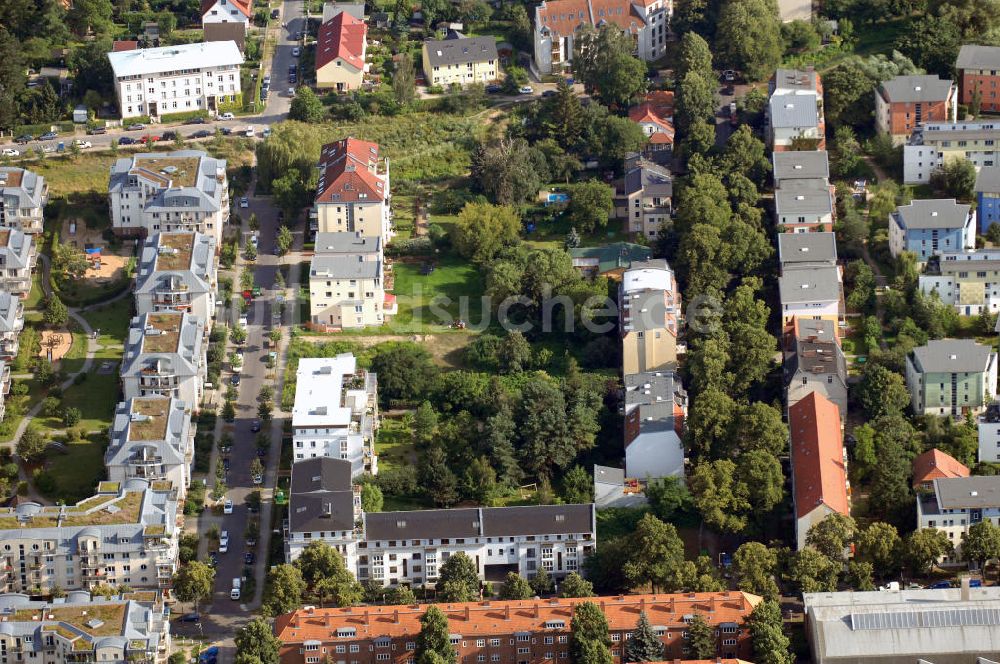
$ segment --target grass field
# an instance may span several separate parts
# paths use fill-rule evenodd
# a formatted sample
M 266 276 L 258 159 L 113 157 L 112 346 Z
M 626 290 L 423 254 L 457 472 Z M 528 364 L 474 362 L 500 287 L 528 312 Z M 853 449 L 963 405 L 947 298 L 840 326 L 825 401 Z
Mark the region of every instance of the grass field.
M 390 323 L 380 328 L 379 332 L 392 333 L 416 333 L 430 331 L 440 332 L 447 329 L 446 325 L 458 317 L 475 324 L 482 320 L 483 306 L 481 298 L 486 287 L 480 272 L 468 262 L 454 257 L 444 257 L 435 262 L 436 268 L 430 275 L 421 275 L 421 263 L 395 263 L 393 267 L 395 278 L 393 292 L 397 297 L 398 313 Z
M 49 186 L 50 198 L 64 197 L 74 194 L 107 191 L 110 167 L 117 158 L 109 152 L 85 154 L 74 160 L 70 157 L 51 157 L 31 163 L 28 167 L 46 178 Z
M 52 490 L 45 495 L 51 499 L 64 501 L 70 504 L 93 495 L 96 484 L 104 475 L 104 461 L 105 437 L 100 434 L 96 434 L 83 441 L 78 441 L 68 444 L 66 453 L 50 453 L 45 472 L 55 479 Z
M 98 306 L 86 311 L 81 314 L 92 328 L 101 330 L 98 341 L 101 346 L 116 346 L 121 348 L 126 337 L 132 313 L 132 306 L 133 302 L 131 297 L 125 297 L 110 304 Z

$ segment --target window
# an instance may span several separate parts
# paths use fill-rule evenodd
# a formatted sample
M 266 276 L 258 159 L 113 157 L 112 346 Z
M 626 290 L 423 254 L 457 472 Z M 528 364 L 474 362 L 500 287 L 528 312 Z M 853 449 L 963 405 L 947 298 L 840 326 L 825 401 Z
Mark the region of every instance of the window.
M 481 648 L 486 647 L 486 639 L 477 639 L 476 644 L 477 647 Z
M 517 650 L 517 654 L 529 654 L 530 652 L 530 648 L 526 647 L 518 647 Z
M 415 642 L 408 642 L 405 644 L 405 648 L 407 651 L 411 651 L 415 650 Z
M 349 652 L 352 653 L 357 653 L 361 650 L 360 649 L 359 645 L 350 645 L 349 648 Z
M 390 657 L 390 653 L 377 653 L 376 656 L 376 660 L 379 661 L 388 661 Z
M 489 640 L 491 648 L 492 647 L 499 647 L 502 641 L 498 638 L 492 638 Z

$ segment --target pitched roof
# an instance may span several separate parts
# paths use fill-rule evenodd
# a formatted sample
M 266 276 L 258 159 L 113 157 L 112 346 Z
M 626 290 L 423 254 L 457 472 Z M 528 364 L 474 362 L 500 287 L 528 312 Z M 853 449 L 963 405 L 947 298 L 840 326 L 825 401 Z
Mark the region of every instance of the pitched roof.
M 641 261 L 648 260 L 651 256 L 651 250 L 647 247 L 640 245 L 624 242 L 618 242 L 594 247 L 574 248 L 568 249 L 573 260 L 584 260 L 589 259 L 598 261 L 597 270 L 600 275 L 620 268 L 627 268 L 634 261 Z
M 644 102 L 629 109 L 629 118 L 634 122 L 638 124 L 652 124 L 656 126 L 659 133 L 664 134 L 672 144 L 674 138 L 675 132 L 673 125 L 670 121 L 660 116 L 651 103 Z
M 325 457 L 319 457 L 302 460 L 292 465 L 289 505 L 289 529 L 294 532 L 340 531 L 353 529 L 356 515 L 355 510 L 350 461 Z
M 349 137 L 335 142 L 324 145 L 321 151 L 319 168 L 321 172 L 318 184 L 316 203 L 365 202 L 381 202 L 387 194 L 384 180 L 376 174 L 379 146 L 375 143 Z
M 112 52 L 118 52 L 134 50 L 138 48 L 138 41 L 134 40 L 114 40 L 112 48 Z
M 922 373 L 972 373 L 985 371 L 993 349 L 989 346 L 981 345 L 969 339 L 940 339 L 929 341 L 926 345 L 916 348 L 912 351 L 915 361 Z
M 806 263 L 836 263 L 837 257 L 836 235 L 832 232 L 812 232 L 808 233 L 778 233 L 778 245 L 779 263 L 784 267 L 795 264 Z
M 224 22 L 211 22 L 204 24 L 203 28 L 204 42 L 216 42 L 233 41 L 241 53 L 244 52 L 247 33 L 245 25 L 242 22 L 230 21 Z
M 897 76 L 881 83 L 881 89 L 886 99 L 891 103 L 909 103 L 942 101 L 947 99 L 953 87 L 953 81 L 946 79 L 942 79 L 936 75 L 911 75 L 907 76 Z
M 251 8 L 252 0 L 226 0 L 226 2 L 236 8 L 245 16 L 250 18 L 252 10 Z M 201 15 L 204 16 L 219 0 L 201 0 Z
M 592 533 L 594 528 L 593 517 L 593 503 L 581 504 L 524 506 L 493 508 L 459 508 L 396 512 L 364 513 L 364 538 L 369 541 L 379 541 L 418 538 L 436 539 L 449 538 L 498 537 L 517 535 L 547 535 Z
M 933 448 L 916 457 L 913 462 L 913 485 L 917 486 L 935 479 L 947 477 L 967 477 L 971 474 L 969 468 L 948 454 L 936 448 Z
M 345 11 L 339 13 L 319 27 L 317 38 L 316 53 L 316 69 L 321 68 L 339 58 L 348 63 L 356 69 L 363 69 L 367 30 L 367 24 Z
M 570 36 L 582 25 L 598 26 L 604 23 L 612 23 L 619 26 L 622 30 L 633 33 L 645 26 L 645 22 L 631 4 L 622 0 L 548 0 L 541 3 L 536 9 L 536 25 L 562 36 Z
M 956 69 L 1000 69 L 1000 47 L 969 44 L 966 44 L 961 46 L 955 65 Z
M 955 199 L 922 199 L 913 201 L 908 205 L 897 206 L 896 216 L 903 222 L 905 229 L 962 228 L 967 222 L 969 214 L 970 206 L 966 204 L 958 204 Z
M 666 118 L 672 118 L 674 111 L 675 96 L 673 91 L 667 90 L 655 90 L 646 93 L 644 103 L 648 104 L 655 113 L 661 117 Z
M 977 193 L 982 192 L 996 193 L 1000 191 L 1000 166 L 982 166 L 977 175 L 974 189 Z
M 431 40 L 424 42 L 423 49 L 431 66 L 439 66 L 494 61 L 498 59 L 496 44 L 496 38 L 492 36 L 464 37 L 441 40 Z
M 846 468 L 844 463 L 839 410 L 836 405 L 817 392 L 812 392 L 789 408 L 789 426 L 791 442 L 791 460 L 794 490 L 794 501 L 797 518 L 802 518 L 822 504 L 842 514 L 850 514 L 846 486 Z

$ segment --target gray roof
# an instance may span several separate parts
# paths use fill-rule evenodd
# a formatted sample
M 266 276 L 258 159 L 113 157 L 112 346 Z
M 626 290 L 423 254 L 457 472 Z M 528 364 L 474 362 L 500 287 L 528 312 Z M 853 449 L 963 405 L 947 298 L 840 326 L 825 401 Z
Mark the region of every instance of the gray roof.
M 5 291 L 0 291 L 0 333 L 15 333 L 18 316 L 19 308 L 22 304 L 20 298 Z
M 375 254 L 381 251 L 381 238 L 377 237 L 364 236 L 359 232 L 354 233 L 346 232 L 318 232 L 315 237 L 315 253 L 324 255 L 333 254 L 350 254 L 354 255 L 365 254 Z
M 431 40 L 425 41 L 423 47 L 431 66 L 439 66 L 475 62 L 496 61 L 498 57 L 496 45 L 496 38 L 492 36 L 483 36 L 479 37 L 466 37 L 444 40 Z
M 809 95 L 787 94 L 783 95 L 777 94 L 770 98 L 770 125 L 775 128 L 789 128 L 814 127 L 818 125 L 819 115 L 816 97 Z
M 941 339 L 929 341 L 926 345 L 916 348 L 912 352 L 917 368 L 924 373 L 968 373 L 981 372 L 986 370 L 992 351 L 991 347 L 979 344 L 969 339 Z
M 593 532 L 593 504 L 571 504 L 565 505 L 527 506 L 492 508 L 465 508 L 373 513 L 365 513 L 365 537 L 369 542 L 378 540 L 462 538 L 587 533 Z
M 141 153 L 118 159 L 111 168 L 109 183 L 109 194 L 135 190 L 137 180 L 142 180 L 146 185 L 154 187 L 156 193 L 144 202 L 144 211 L 155 211 L 176 212 L 180 211 L 215 212 L 221 208 L 225 189 L 223 182 L 226 171 L 226 161 L 209 156 L 206 152 L 194 150 L 181 150 L 168 153 Z M 191 179 L 193 184 L 189 186 L 176 186 L 182 175 L 151 171 L 137 164 L 137 160 L 152 160 L 156 159 L 198 159 L 197 170 Z M 184 173 L 184 182 L 189 178 Z
M 964 509 L 995 508 L 1000 507 L 1000 476 L 968 476 L 970 477 L 938 478 L 934 480 L 934 490 L 940 509 Z
M 377 279 L 381 274 L 381 261 L 375 260 L 366 260 L 360 255 L 321 255 L 317 254 L 313 258 L 310 269 L 310 276 L 319 278 L 346 279 Z
M 903 228 L 907 230 L 920 229 L 949 228 L 961 228 L 965 226 L 969 217 L 970 206 L 966 204 L 959 204 L 953 199 L 925 199 L 921 200 L 914 200 L 908 205 L 898 206 L 896 213 L 897 217 L 902 223 Z
M 185 464 L 186 444 L 191 435 L 191 417 L 186 404 L 178 399 L 154 396 L 152 397 L 140 397 L 121 402 L 117 406 L 110 432 L 110 444 L 105 453 L 105 466 L 126 465 L 134 455 L 146 453 L 160 458 L 165 466 Z M 148 421 L 151 417 L 134 416 L 133 411 L 138 410 L 137 405 L 161 403 L 163 404 L 162 414 L 151 415 L 155 418 L 162 418 L 166 420 L 164 428 L 165 435 L 161 438 L 149 439 L 140 439 L 132 435 L 133 421 Z
M 686 405 L 687 395 L 679 376 L 672 371 L 653 371 L 626 375 L 624 380 L 625 386 L 625 412 L 629 413 L 638 408 L 640 412 L 640 426 L 644 429 L 651 427 L 656 428 L 673 428 L 675 404 Z
M 138 374 L 141 370 L 156 363 L 163 371 L 169 368 L 170 372 L 178 376 L 197 376 L 199 364 L 202 360 L 202 327 L 197 317 L 187 313 L 174 314 L 161 312 L 154 314 L 146 314 L 132 319 L 125 347 L 125 351 L 120 373 L 124 377 Z M 143 348 L 149 316 L 163 317 L 168 316 L 177 316 L 179 320 L 178 329 L 178 344 L 175 350 L 170 352 L 148 352 Z
M 658 290 L 646 290 L 628 294 L 622 305 L 624 314 L 628 317 L 628 331 L 643 331 L 663 329 L 666 325 L 667 311 L 664 291 Z
M 833 207 L 833 201 L 827 181 L 820 179 L 802 179 L 785 181 L 780 188 L 775 190 L 775 207 L 777 215 L 803 213 L 814 213 L 819 214 L 832 213 Z
M 456 508 L 400 512 L 365 513 L 365 539 L 369 541 L 380 540 L 463 538 L 471 538 L 479 536 L 481 529 L 481 519 L 480 510 L 476 508 Z
M 773 153 L 773 175 L 776 182 L 794 179 L 811 179 L 818 178 L 829 179 L 829 168 L 828 153 L 822 150 L 802 151 L 779 151 Z
M 642 191 L 646 195 L 658 195 L 662 197 L 672 197 L 672 176 L 666 168 L 642 160 L 639 165 L 629 170 L 625 175 L 622 182 L 623 192 L 626 196 Z
M 779 278 L 779 286 L 780 300 L 783 305 L 795 303 L 804 303 L 820 301 L 838 301 L 842 294 L 842 287 L 838 277 L 837 268 L 832 266 L 815 266 L 785 270 Z
M 624 484 L 625 476 L 625 472 L 623 469 L 598 465 L 594 465 L 594 472 L 595 482 L 602 484 L 609 484 L 619 486 Z
M 794 345 L 794 351 L 786 355 L 784 367 L 786 383 L 799 375 L 806 374 L 814 376 L 825 376 L 832 375 L 838 377 L 845 386 L 847 381 L 847 367 L 845 355 L 832 334 L 824 334 L 820 337 L 810 334 L 810 330 L 800 330 L 800 334 L 796 339 Z M 833 321 L 821 321 L 829 324 L 832 329 Z
M 907 76 L 897 76 L 881 83 L 881 88 L 888 101 L 909 103 L 942 101 L 947 99 L 952 87 L 952 80 L 942 79 L 936 75 L 909 75 Z
M 547 505 L 483 508 L 483 536 L 505 536 L 584 533 L 593 532 L 593 504 L 567 504 L 565 505 Z
M 974 140 L 991 139 L 996 140 L 1000 135 L 1000 124 L 994 121 L 986 121 L 982 122 L 939 122 L 927 123 L 917 128 L 911 136 L 909 144 L 914 146 L 927 145 L 933 146 L 938 145 L 944 141 L 961 140 Z
M 216 243 L 214 237 L 195 232 L 169 232 L 170 236 L 190 236 L 192 240 L 191 262 L 185 268 L 173 270 L 165 270 L 159 261 L 161 237 L 165 234 L 159 233 L 149 236 L 142 249 L 136 281 L 135 293 L 154 292 L 164 286 L 182 286 L 191 294 L 211 293 L 215 272 Z
M 966 44 L 961 46 L 955 65 L 956 69 L 989 69 L 993 70 L 1000 69 L 1000 47 Z
M 30 265 L 30 259 L 33 241 L 32 236 L 26 234 L 19 230 L 11 228 L 4 230 L 8 233 L 6 246 L 0 244 L 0 269 L 27 269 Z
M 975 192 L 1000 193 L 1000 166 L 982 166 L 979 171 L 976 178 L 975 187 Z
M 0 167 L 0 198 L 4 199 L 6 205 L 8 200 L 17 199 L 16 208 L 35 208 L 44 206 L 46 190 L 44 177 L 25 169 L 14 167 Z M 19 179 L 18 185 L 13 183 Z
M 837 259 L 836 235 L 832 232 L 811 232 L 807 233 L 778 233 L 778 245 L 779 261 L 782 266 L 799 263 L 835 263 Z
M 321 457 L 303 460 L 293 464 L 289 504 L 289 528 L 293 532 L 352 531 L 355 523 L 355 511 L 350 461 Z
M 292 465 L 291 484 L 290 492 L 293 496 L 310 493 L 336 491 L 352 488 L 351 462 L 347 460 L 325 457 L 317 457 L 301 460 Z

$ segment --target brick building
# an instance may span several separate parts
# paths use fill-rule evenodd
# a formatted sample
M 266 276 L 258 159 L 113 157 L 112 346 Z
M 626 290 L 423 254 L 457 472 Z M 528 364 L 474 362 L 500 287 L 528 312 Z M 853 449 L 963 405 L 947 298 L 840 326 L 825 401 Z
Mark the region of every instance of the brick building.
M 959 81 L 959 102 L 971 106 L 977 89 L 980 96 L 980 111 L 995 112 L 1000 111 L 1000 66 L 1000 47 L 966 44 L 961 47 L 955 66 Z
M 540 664 L 558 661 L 569 662 L 569 644 L 574 606 L 588 600 L 600 606 L 609 621 L 612 656 L 621 663 L 624 646 L 644 611 L 665 646 L 664 661 L 687 658 L 686 626 L 699 614 L 716 630 L 719 657 L 747 659 L 752 655 L 751 638 L 743 623 L 762 598 L 744 592 L 730 591 L 713 593 L 645 595 L 567 599 L 474 602 L 436 605 L 448 616 L 451 641 L 462 664 Z M 412 664 L 421 620 L 429 605 L 333 608 L 305 608 L 276 618 L 275 633 L 282 642 L 280 664 L 317 664 L 328 660 L 337 664 Z
M 939 121 L 956 122 L 958 93 L 957 88 L 951 80 L 943 79 L 935 75 L 910 75 L 908 76 L 897 76 L 881 83 L 875 93 L 876 119 L 876 128 L 881 133 L 888 133 L 896 145 L 903 144 L 915 130 L 928 122 Z

